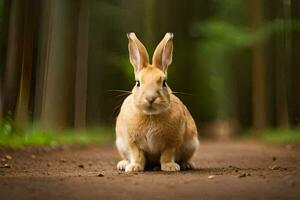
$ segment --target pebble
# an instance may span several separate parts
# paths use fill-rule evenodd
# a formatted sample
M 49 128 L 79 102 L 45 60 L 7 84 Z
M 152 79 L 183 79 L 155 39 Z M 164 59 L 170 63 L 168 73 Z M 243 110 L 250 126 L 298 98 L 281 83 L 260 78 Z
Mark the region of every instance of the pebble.
M 214 175 L 210 175 L 209 177 L 208 175 L 208 179 L 214 179 L 216 177 Z
M 4 168 L 11 168 L 11 166 L 9 164 L 5 163 L 4 166 Z
M 273 165 L 268 167 L 270 168 L 268 169 L 275 170 L 279 170 L 281 168 L 277 165 Z
M 78 167 L 83 168 L 84 168 L 84 165 L 83 164 L 79 164 Z
M 100 173 L 96 176 L 100 177 L 104 177 L 104 174 Z
M 11 160 L 12 158 L 13 157 L 9 155 L 5 155 L 5 157 L 7 160 Z
M 245 173 L 241 173 L 243 174 L 239 174 L 238 173 L 237 178 L 243 178 L 247 176 L 247 174 Z
M 262 174 L 259 174 L 260 177 L 264 179 L 266 178 L 266 176 Z

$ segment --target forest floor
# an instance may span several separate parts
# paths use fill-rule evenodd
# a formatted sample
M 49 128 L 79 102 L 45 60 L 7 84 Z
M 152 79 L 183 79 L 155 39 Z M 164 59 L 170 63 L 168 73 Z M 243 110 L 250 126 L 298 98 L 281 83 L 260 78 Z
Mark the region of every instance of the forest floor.
M 119 157 L 113 144 L 104 145 L 70 146 L 63 146 L 59 148 L 41 147 L 28 147 L 21 149 L 0 148 L 0 196 L 2 200 L 19 199 L 61 199 L 65 200 L 70 199 L 152 199 L 235 199 L 300 199 L 300 148 L 296 145 L 268 145 L 252 141 L 233 140 L 224 142 L 208 141 L 203 141 L 194 160 L 198 169 L 191 171 L 185 171 L 169 173 L 158 171 L 150 171 L 138 173 L 128 173 L 117 171 L 116 167 Z

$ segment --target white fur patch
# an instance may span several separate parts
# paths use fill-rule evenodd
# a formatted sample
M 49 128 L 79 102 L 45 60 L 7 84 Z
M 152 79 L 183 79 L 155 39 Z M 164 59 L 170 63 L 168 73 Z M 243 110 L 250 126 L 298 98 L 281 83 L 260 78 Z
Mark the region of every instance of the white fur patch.
M 130 160 L 131 160 L 129 152 L 129 149 L 127 144 L 122 137 L 118 137 L 116 140 L 116 145 L 119 151 L 123 153 L 129 161 Z
M 127 146 L 127 145 L 123 139 L 122 137 L 118 137 L 116 140 L 116 145 L 120 151 L 124 152 L 125 151 L 128 149 Z

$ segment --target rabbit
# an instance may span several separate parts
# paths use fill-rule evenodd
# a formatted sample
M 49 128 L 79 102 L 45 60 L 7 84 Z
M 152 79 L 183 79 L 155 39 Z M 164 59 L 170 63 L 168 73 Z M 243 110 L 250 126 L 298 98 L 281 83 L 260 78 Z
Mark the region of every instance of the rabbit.
M 166 81 L 167 79 L 167 70 L 172 61 L 173 43 L 173 33 L 166 33 L 164 37 L 155 50 L 153 55 L 152 64 L 149 64 L 149 57 L 146 49 L 133 32 L 127 34 L 129 42 L 128 46 L 130 63 L 133 65 L 136 83 L 130 95 L 123 102 L 118 116 L 116 122 L 116 145 L 122 159 L 117 165 L 117 169 L 129 172 L 144 171 L 146 163 L 153 163 L 160 164 L 161 171 L 178 171 L 186 169 L 193 169 L 194 165 L 190 160 L 197 149 L 199 144 L 197 129 L 194 121 L 190 113 L 184 104 L 172 92 Z

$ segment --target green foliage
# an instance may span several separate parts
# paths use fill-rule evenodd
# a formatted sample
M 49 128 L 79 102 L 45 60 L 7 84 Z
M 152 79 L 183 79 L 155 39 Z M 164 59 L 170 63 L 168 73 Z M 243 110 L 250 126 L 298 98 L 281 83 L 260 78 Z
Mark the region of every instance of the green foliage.
M 112 128 L 106 127 L 99 127 L 83 131 L 64 130 L 66 131 L 45 130 L 34 128 L 28 130 L 23 133 L 12 133 L 10 126 L 6 121 L 4 128 L 1 128 L 0 137 L 0 146 L 12 147 L 17 148 L 26 146 L 37 145 L 44 145 L 49 146 L 47 145 L 71 144 L 94 144 L 112 142 L 114 139 L 114 133 Z
M 273 129 L 271 130 L 267 130 L 262 132 L 262 136 L 261 137 L 264 141 L 272 143 L 290 144 L 291 143 L 300 143 L 300 132 L 299 130 L 287 129 Z
M 13 121 L 11 116 L 9 115 L 8 115 L 1 121 L 0 122 L 0 136 L 8 136 L 12 134 L 13 130 Z
M 270 143 L 281 144 L 293 144 L 300 143 L 300 130 L 296 128 L 297 129 L 285 128 L 280 128 L 276 129 L 268 129 L 260 131 L 248 130 L 250 131 L 247 131 L 243 132 L 239 135 L 245 138 L 249 138 L 261 140 L 264 142 Z
M 236 87 L 236 76 L 245 77 L 249 76 L 244 73 L 248 69 L 247 66 L 250 61 L 248 55 L 252 45 L 265 42 L 273 36 L 282 34 L 283 35 L 294 30 L 300 30 L 300 22 L 295 20 L 276 19 L 262 23 L 258 29 L 254 30 L 244 23 L 238 23 L 227 17 L 216 17 L 213 19 L 209 19 L 204 22 L 200 22 L 196 23 L 195 28 L 197 35 L 201 38 L 197 41 L 196 48 L 196 63 L 197 63 L 193 79 L 196 80 L 198 93 L 202 97 L 199 106 L 206 119 L 213 119 L 218 118 L 227 119 L 234 116 L 235 108 L 233 102 L 237 99 L 233 96 L 237 94 Z M 240 66 L 244 69 L 241 73 L 237 74 Z M 245 90 L 249 87 L 244 84 L 242 89 Z M 215 3 L 221 3 L 221 1 L 216 0 Z M 225 11 L 221 16 L 226 15 Z M 243 78 L 239 78 L 239 80 L 243 80 Z
M 293 30 L 300 30 L 300 22 L 298 21 L 285 20 L 279 19 L 274 20 L 264 24 L 256 31 L 251 30 L 249 27 L 243 26 L 238 26 L 231 23 L 225 21 L 215 20 L 205 22 L 200 24 L 195 27 L 199 32 L 201 36 L 205 37 L 208 41 L 218 43 L 218 44 L 230 47 L 241 48 L 249 47 L 253 44 L 257 42 L 263 42 L 273 34 L 276 33 L 280 33 L 289 32 Z

